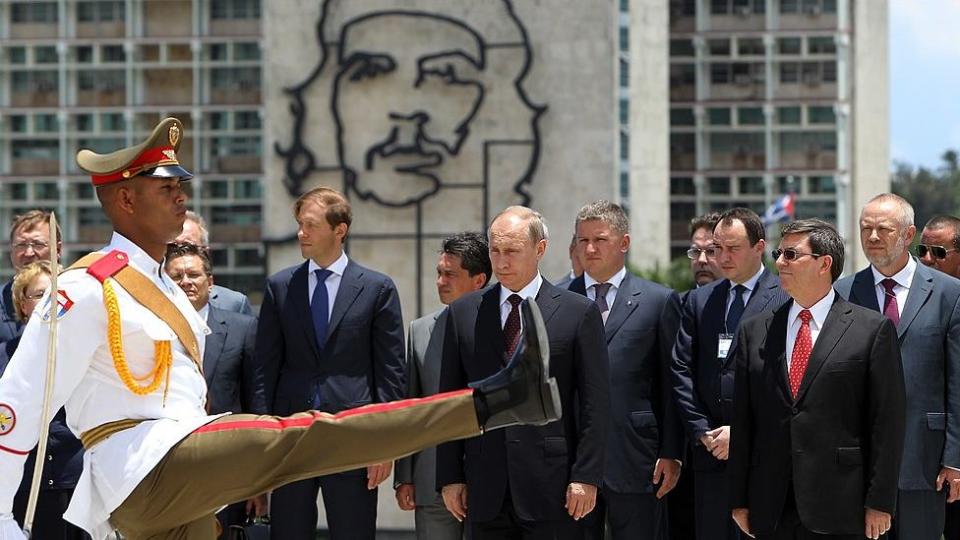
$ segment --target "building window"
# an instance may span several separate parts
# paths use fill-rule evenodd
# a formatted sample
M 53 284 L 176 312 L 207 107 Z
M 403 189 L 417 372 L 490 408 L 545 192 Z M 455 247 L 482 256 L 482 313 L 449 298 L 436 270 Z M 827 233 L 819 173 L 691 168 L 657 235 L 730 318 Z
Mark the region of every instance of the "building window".
M 223 61 L 227 60 L 227 44 L 223 43 L 213 43 L 208 45 L 208 59 L 212 61 Z
M 675 57 L 691 57 L 695 56 L 695 48 L 691 39 L 671 39 L 669 44 L 670 56 Z
M 10 131 L 14 133 L 27 133 L 27 126 L 26 117 L 23 115 L 15 115 L 9 117 L 10 127 Z
M 797 55 L 801 54 L 802 40 L 800 37 L 786 37 L 777 39 L 777 49 L 779 54 L 784 55 Z
M 83 23 L 121 21 L 125 21 L 125 3 L 121 0 L 119 1 L 86 1 L 78 2 L 77 7 L 77 21 Z
M 692 196 L 696 194 L 696 187 L 693 178 L 687 177 L 671 177 L 670 182 L 670 195 L 685 195 Z
M 35 199 L 43 201 L 55 201 L 59 199 L 59 191 L 56 182 L 34 182 L 34 193 Z
M 250 60 L 260 60 L 260 49 L 258 43 L 254 42 L 249 42 L 247 43 L 236 43 L 234 46 L 234 59 L 239 61 Z
M 742 107 L 738 109 L 738 125 L 765 125 L 765 117 L 762 108 L 758 107 Z
M 783 125 L 797 125 L 801 123 L 801 106 L 785 106 L 777 108 L 777 123 Z
M 19 46 L 9 47 L 7 51 L 8 62 L 11 64 L 26 64 L 26 51 L 25 47 Z
M 622 58 L 619 61 L 619 79 L 620 87 L 625 88 L 629 88 L 630 72 L 630 65 L 628 61 Z
M 709 177 L 707 184 L 709 193 L 717 195 L 730 193 L 730 177 Z
M 260 225 L 262 216 L 260 205 L 233 205 L 228 207 L 214 206 L 211 210 L 211 223 L 215 225 Z
M 125 129 L 126 122 L 122 113 L 106 113 L 101 115 L 101 127 L 103 131 L 117 132 L 122 131 Z
M 104 45 L 101 50 L 101 58 L 103 62 L 124 62 L 126 58 L 126 55 L 122 45 Z
M 122 148 L 125 144 L 125 140 L 121 138 L 101 137 L 96 138 L 85 138 L 77 140 L 77 148 L 86 148 L 98 153 L 105 154 L 114 151 L 118 148 Z
M 739 194 L 763 195 L 765 192 L 764 182 L 762 177 L 742 177 L 738 179 L 739 187 Z
M 59 122 L 56 114 L 39 114 L 34 117 L 34 126 L 35 132 L 42 133 L 56 133 L 59 129 Z
M 235 184 L 235 197 L 238 199 L 259 199 L 262 194 L 262 190 L 260 181 L 256 179 L 245 179 L 241 180 L 237 180 Z
M 99 226 L 108 225 L 110 223 L 105 214 L 99 207 L 81 207 L 77 209 L 78 211 L 78 224 L 81 226 Z
M 742 38 L 738 40 L 738 53 L 740 56 L 757 55 L 765 55 L 765 48 L 762 39 L 758 38 Z
M 619 29 L 619 50 L 624 52 L 629 51 L 629 28 L 621 26 Z
M 794 84 L 799 82 L 800 78 L 800 64 L 796 62 L 782 62 L 780 65 L 780 84 Z
M 6 197 L 8 200 L 19 201 L 23 201 L 27 200 L 27 184 L 22 182 L 6 183 Z
M 729 108 L 708 108 L 708 121 L 711 126 L 726 126 L 731 125 L 731 112 Z
M 215 90 L 242 91 L 252 91 L 260 89 L 260 70 L 257 66 L 247 68 L 215 68 L 211 70 L 211 88 Z
M 258 111 L 239 111 L 235 113 L 235 128 L 239 130 L 244 129 L 257 129 L 261 128 L 262 122 Z
M 78 63 L 93 63 L 93 50 L 92 46 L 78 46 L 74 49 L 75 61 Z
M 211 19 L 215 20 L 222 19 L 260 19 L 260 0 L 212 0 L 210 6 Z
M 236 248 L 234 252 L 235 266 L 242 267 L 260 267 L 263 263 L 263 259 L 258 248 Z
M 95 71 L 79 71 L 77 77 L 77 88 L 81 91 L 123 91 L 125 88 L 125 73 L 121 70 L 97 70 Z
M 57 160 L 59 156 L 59 145 L 57 140 L 12 140 L 12 155 L 13 159 L 50 160 Z
M 621 125 L 627 126 L 629 123 L 629 117 L 630 113 L 629 106 L 629 99 L 624 98 L 619 100 L 619 121 Z
M 695 118 L 693 109 L 689 108 L 670 108 L 670 122 L 671 126 L 695 126 Z
M 810 106 L 808 109 L 808 122 L 811 124 L 835 124 L 836 120 L 835 111 L 833 106 Z
M 35 1 L 23 2 L 13 3 L 11 7 L 11 22 L 16 23 L 54 23 L 58 22 L 58 15 L 57 2 Z
M 93 185 L 88 182 L 78 182 L 71 185 L 73 193 L 73 198 L 80 200 L 93 200 L 95 194 Z
M 58 85 L 57 71 L 15 71 L 11 73 L 11 87 L 13 92 L 52 92 L 57 91 Z
M 227 128 L 227 113 L 223 112 L 212 112 L 207 114 L 208 130 L 215 131 L 223 130 Z
M 40 46 L 34 48 L 34 62 L 38 64 L 57 63 L 59 59 L 55 46 Z
M 809 178 L 807 183 L 808 187 L 808 192 L 812 194 L 831 194 L 836 192 L 836 186 L 833 176 L 814 176 Z
M 204 198 L 225 199 L 229 197 L 229 183 L 224 180 L 208 180 L 203 183 L 203 194 Z
M 836 44 L 835 39 L 831 36 L 823 36 L 819 37 L 810 37 L 808 40 L 808 49 L 810 54 L 832 54 L 836 53 Z
M 708 40 L 708 51 L 711 56 L 729 56 L 731 50 L 730 45 L 730 41 L 727 37 L 722 39 L 712 39 Z
M 620 157 L 623 161 L 629 159 L 629 135 L 622 130 L 620 132 Z
M 93 131 L 93 114 L 79 114 L 74 117 L 75 130 L 81 132 L 88 132 Z
M 782 14 L 795 14 L 800 12 L 800 0 L 780 0 L 779 12 Z
M 212 155 L 217 157 L 236 156 L 260 155 L 261 147 L 261 137 L 215 137 L 210 140 L 211 144 L 211 151 Z

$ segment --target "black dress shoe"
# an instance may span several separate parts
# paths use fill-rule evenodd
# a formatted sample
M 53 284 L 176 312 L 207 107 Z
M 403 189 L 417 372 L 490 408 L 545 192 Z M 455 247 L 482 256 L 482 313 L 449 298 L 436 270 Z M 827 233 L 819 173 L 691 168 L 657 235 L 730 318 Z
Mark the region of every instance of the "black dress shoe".
M 497 373 L 485 379 L 468 384 L 475 390 L 474 397 L 481 429 L 487 430 L 517 425 L 543 425 L 559 419 L 562 413 L 558 389 L 555 379 L 549 376 L 549 342 L 541 313 L 534 300 L 525 298 L 520 305 L 523 331 L 516 349 L 507 365 Z

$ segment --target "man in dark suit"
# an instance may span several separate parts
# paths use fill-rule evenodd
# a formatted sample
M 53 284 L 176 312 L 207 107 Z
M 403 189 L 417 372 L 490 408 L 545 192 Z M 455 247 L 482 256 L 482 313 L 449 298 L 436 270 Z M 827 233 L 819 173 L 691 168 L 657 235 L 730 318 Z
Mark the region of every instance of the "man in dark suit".
M 557 281 L 556 286 L 562 288 L 569 288 L 570 283 L 582 275 L 584 270 L 581 255 L 578 249 L 578 241 L 576 233 L 572 237 L 571 242 L 568 248 L 568 254 L 571 265 L 571 269 L 567 274 Z
M 718 264 L 725 279 L 713 282 L 690 292 L 682 309 L 681 325 L 673 352 L 672 373 L 675 399 L 693 449 L 693 467 L 695 471 L 695 502 L 697 539 L 702 540 L 725 540 L 740 536 L 730 517 L 725 473 L 734 395 L 734 367 L 731 353 L 736 347 L 736 331 L 741 320 L 778 308 L 788 299 L 780 288 L 778 278 L 763 267 L 764 228 L 758 216 L 749 209 L 735 208 L 722 213 L 714 230 L 714 247 Z
M 209 305 L 224 311 L 228 311 L 250 315 L 254 315 L 250 302 L 245 294 L 219 285 L 212 285 L 210 292 Z M 191 243 L 209 251 L 209 233 L 205 221 L 202 216 L 192 211 L 187 211 L 182 233 L 176 238 L 175 243 Z
M 605 522 L 615 540 L 667 540 L 668 532 L 665 495 L 673 489 L 680 475 L 684 436 L 671 394 L 670 369 L 671 354 L 679 323 L 679 298 L 673 290 L 640 278 L 627 271 L 624 260 L 630 244 L 628 217 L 620 206 L 606 201 L 598 201 L 581 208 L 576 219 L 576 232 L 585 273 L 571 283 L 570 290 L 582 294 L 597 303 L 604 318 L 610 382 L 610 426 L 607 439 L 603 481 L 598 498 L 597 508 L 588 518 L 591 538 L 603 539 Z
M 896 538 L 903 540 L 938 540 L 943 532 L 945 516 L 945 499 L 950 502 L 960 498 L 960 281 L 917 263 L 907 250 L 916 233 L 913 208 L 907 201 L 894 194 L 881 194 L 870 200 L 860 213 L 861 246 L 871 266 L 838 282 L 836 288 L 839 294 L 852 303 L 883 313 L 896 325 L 906 384 L 906 435 L 894 524 Z
M 351 206 L 342 194 L 325 186 L 306 192 L 294 205 L 301 253 L 308 260 L 268 278 L 260 313 L 256 350 L 257 361 L 263 372 L 266 400 L 273 414 L 286 415 L 311 409 L 332 413 L 374 402 L 385 402 L 401 399 L 405 393 L 403 329 L 400 302 L 391 278 L 358 265 L 347 257 L 342 248 L 352 220 Z M 375 538 L 378 485 L 391 474 L 392 461 L 361 469 L 292 483 L 273 492 L 271 537 L 278 540 L 313 539 L 317 521 L 316 501 L 318 490 L 322 492 L 331 538 Z
M 264 399 L 262 383 L 258 378 L 254 355 L 257 321 L 255 317 L 214 307 L 209 301 L 214 280 L 211 262 L 205 249 L 190 243 L 173 243 L 168 246 L 165 258 L 165 271 L 183 290 L 193 306 L 206 322 L 211 332 L 206 338 L 203 356 L 203 373 L 207 384 L 209 412 L 215 414 L 227 412 L 238 413 L 267 414 L 268 410 Z M 226 539 L 231 526 L 242 525 L 248 514 L 259 516 L 266 513 L 266 495 L 244 502 L 232 504 L 216 514 L 223 531 L 219 538 Z
M 396 496 L 399 507 L 404 510 L 415 510 L 415 524 L 417 537 L 421 540 L 460 540 L 464 534 L 462 524 L 447 511 L 436 489 L 436 448 L 430 448 L 396 462 L 395 478 Z M 466 294 L 486 287 L 492 273 L 486 238 L 482 233 L 466 232 L 453 235 L 444 239 L 437 266 L 436 286 L 441 303 L 446 306 Z M 443 308 L 411 323 L 407 343 L 407 371 L 408 397 L 424 397 L 438 392 L 447 310 Z
M 49 234 L 50 213 L 42 210 L 31 210 L 15 217 L 11 225 L 10 238 L 10 261 L 15 272 L 20 270 L 31 262 L 49 260 L 50 241 Z M 17 318 L 12 296 L 13 278 L 0 287 L 0 344 L 18 338 L 22 332 L 22 324 Z M 62 249 L 60 228 L 58 223 L 57 232 L 58 237 L 56 244 L 58 260 Z
M 583 538 L 583 529 L 578 521 L 594 509 L 597 489 L 601 482 L 609 403 L 607 355 L 602 318 L 596 303 L 569 291 L 559 289 L 542 278 L 538 267 L 547 245 L 547 230 L 540 214 L 526 207 L 508 207 L 493 220 L 489 228 L 490 258 L 499 284 L 467 295 L 449 306 L 444 344 L 440 388 L 443 392 L 494 373 L 512 353 L 521 330 L 517 306 L 523 298 L 535 297 L 543 316 L 549 341 L 551 375 L 556 378 L 563 412 L 561 420 L 539 427 L 518 427 L 440 446 L 438 450 L 437 482 L 448 510 L 459 520 L 466 518 L 471 537 L 477 540 L 488 538 Z
M 736 353 L 736 398 L 729 464 L 730 498 L 733 518 L 744 532 L 765 540 L 878 538 L 889 530 L 897 496 L 897 479 L 903 448 L 905 392 L 895 328 L 881 315 L 843 300 L 831 287 L 843 269 L 844 247 L 842 238 L 832 226 L 819 219 L 797 221 L 785 226 L 780 246 L 774 253 L 783 288 L 793 298 L 777 310 L 745 321 L 739 331 Z

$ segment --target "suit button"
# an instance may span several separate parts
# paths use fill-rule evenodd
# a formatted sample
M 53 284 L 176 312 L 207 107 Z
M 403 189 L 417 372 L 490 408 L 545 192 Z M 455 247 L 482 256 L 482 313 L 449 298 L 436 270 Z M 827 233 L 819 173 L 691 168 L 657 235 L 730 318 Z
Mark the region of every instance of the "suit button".
M 53 461 L 53 457 L 52 455 L 48 455 L 48 461 Z
M 51 487 L 54 483 L 55 482 L 51 479 L 49 480 L 48 481 L 48 485 L 51 485 Z
M 792 407 L 791 409 L 791 413 L 794 415 L 798 414 L 801 411 L 796 407 Z

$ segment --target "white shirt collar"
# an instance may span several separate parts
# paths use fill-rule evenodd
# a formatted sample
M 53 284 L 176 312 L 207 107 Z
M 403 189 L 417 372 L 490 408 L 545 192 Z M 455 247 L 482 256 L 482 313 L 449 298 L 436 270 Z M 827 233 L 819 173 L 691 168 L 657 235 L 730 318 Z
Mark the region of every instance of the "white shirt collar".
M 890 277 L 900 286 L 907 289 L 911 287 L 917 266 L 916 260 L 911 256 L 909 256 L 906 265 L 898 272 Z M 875 286 L 880 286 L 881 281 L 888 278 L 879 272 L 875 266 L 871 265 L 870 267 L 873 274 Z
M 209 320 L 209 316 L 210 308 L 209 302 L 203 306 L 198 312 L 199 316 L 206 322 Z
M 117 250 L 124 252 L 128 257 L 130 263 L 137 267 L 156 282 L 166 287 L 171 285 L 164 280 L 165 273 L 161 271 L 162 267 L 162 263 L 155 260 L 139 246 L 118 232 L 114 231 L 109 244 L 104 248 L 104 252 L 110 253 L 110 251 Z
M 523 299 L 528 298 L 536 298 L 543 282 L 543 279 L 538 270 L 535 278 L 519 291 L 515 292 Z M 508 297 L 515 293 L 500 283 L 500 306 L 507 302 Z
M 342 250 L 340 257 L 326 268 L 328 270 L 333 274 L 342 277 L 349 260 L 345 253 Z M 316 270 L 323 269 L 313 260 L 310 258 L 308 268 L 310 274 L 314 274 Z
M 621 269 L 605 282 L 611 284 L 614 289 L 619 289 L 622 282 L 626 274 L 626 268 L 621 266 Z M 583 272 L 585 288 L 588 291 L 594 284 L 600 283 L 588 274 L 589 273 Z
M 750 278 L 742 284 L 745 288 L 752 292 L 754 291 L 759 280 L 765 269 L 764 265 L 761 263 L 759 270 Z M 731 289 L 738 284 L 731 281 Z
M 807 309 L 811 312 L 816 328 L 822 328 L 825 320 L 835 299 L 836 295 L 835 290 L 831 287 L 825 296 L 811 307 L 805 308 L 794 300 L 788 313 L 788 324 L 792 325 L 799 319 L 799 314 L 803 309 Z

